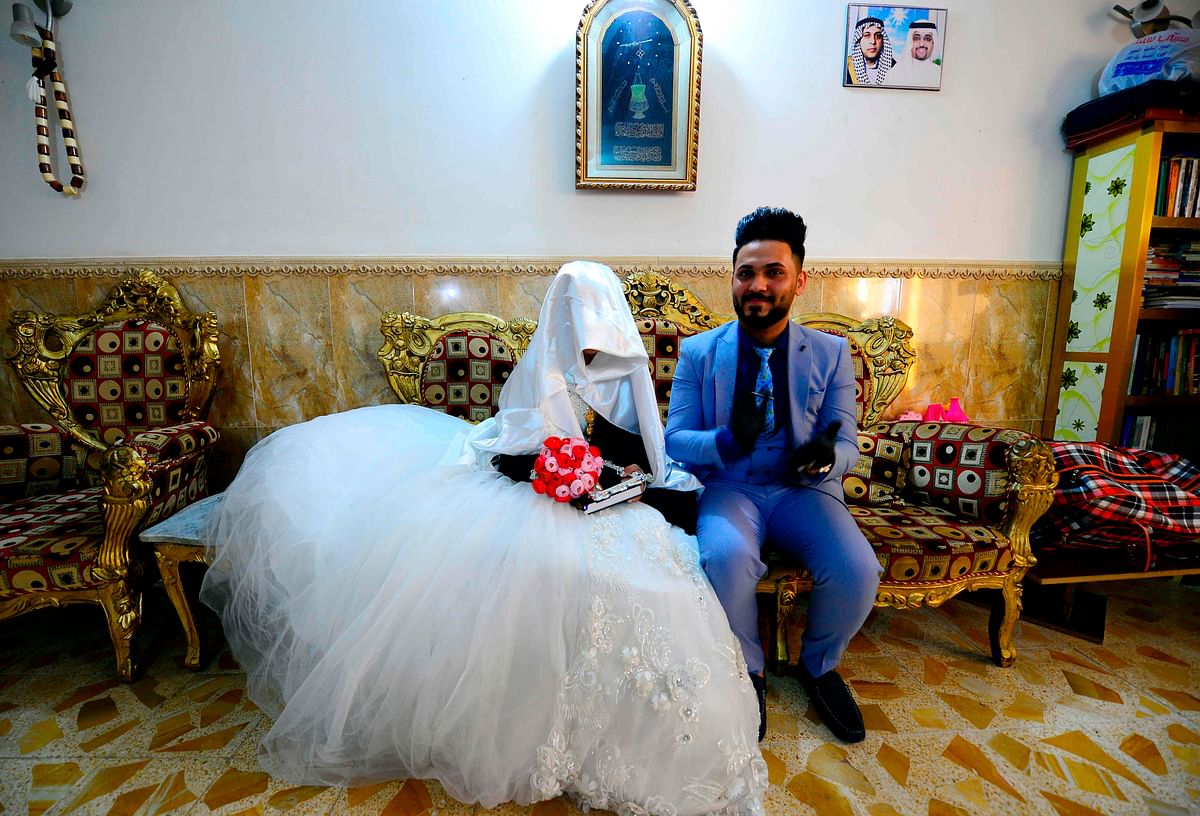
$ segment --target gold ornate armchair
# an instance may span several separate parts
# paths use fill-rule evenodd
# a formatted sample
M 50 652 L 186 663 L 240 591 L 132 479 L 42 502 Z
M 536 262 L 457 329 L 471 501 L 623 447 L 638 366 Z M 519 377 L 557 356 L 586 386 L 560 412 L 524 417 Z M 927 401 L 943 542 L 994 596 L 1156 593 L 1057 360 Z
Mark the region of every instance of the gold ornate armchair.
M 55 425 L 0 426 L 0 620 L 37 608 L 91 602 L 104 609 L 120 676 L 131 681 L 140 671 L 133 638 L 141 622 L 144 557 L 135 547 L 133 533 L 207 495 L 206 468 L 208 455 L 219 434 L 203 420 L 211 401 L 218 363 L 216 315 L 190 313 L 169 281 L 147 270 L 118 283 L 96 310 L 80 315 L 60 316 L 23 311 L 10 316 L 8 359 L 23 386 L 50 414 Z
M 1020 611 L 1021 581 L 1035 560 L 1030 551 L 1029 529 L 1049 506 L 1056 478 L 1049 446 L 1025 432 L 981 426 L 944 423 L 885 422 L 880 419 L 903 390 L 916 355 L 911 327 L 891 316 L 861 320 L 830 313 L 797 315 L 796 323 L 847 337 L 856 373 L 860 460 L 842 481 L 849 507 L 885 569 L 875 605 L 898 607 L 936 606 L 965 590 L 996 589 L 989 628 L 994 661 L 1005 667 L 1014 661 L 1013 635 Z M 649 355 L 663 419 L 681 339 L 732 319 L 713 314 L 686 289 L 654 271 L 639 271 L 624 280 L 626 295 Z M 770 657 L 777 663 L 790 662 L 789 635 L 797 595 L 811 589 L 811 577 L 802 569 L 770 553 L 768 574 L 758 585 L 769 621 L 763 626 L 774 638 Z

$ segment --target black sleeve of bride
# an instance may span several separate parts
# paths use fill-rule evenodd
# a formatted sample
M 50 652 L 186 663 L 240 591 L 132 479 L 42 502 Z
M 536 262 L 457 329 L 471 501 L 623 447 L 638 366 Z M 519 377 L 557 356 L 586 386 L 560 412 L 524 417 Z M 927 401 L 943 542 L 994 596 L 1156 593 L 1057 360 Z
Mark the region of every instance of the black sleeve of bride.
M 533 464 L 537 456 L 536 454 L 499 454 L 492 459 L 492 463 L 500 473 L 516 482 L 530 482 Z
M 650 472 L 649 460 L 640 436 L 617 427 L 597 414 L 594 420 L 589 442 L 599 448 L 606 461 L 622 466 L 636 464 L 646 471 Z M 689 534 L 695 534 L 697 510 L 697 494 L 693 491 L 679 491 L 653 487 L 647 489 L 640 500 L 659 511 L 669 523 L 679 527 Z M 601 475 L 599 484 L 603 487 L 608 487 L 620 480 L 620 475 L 606 468 Z

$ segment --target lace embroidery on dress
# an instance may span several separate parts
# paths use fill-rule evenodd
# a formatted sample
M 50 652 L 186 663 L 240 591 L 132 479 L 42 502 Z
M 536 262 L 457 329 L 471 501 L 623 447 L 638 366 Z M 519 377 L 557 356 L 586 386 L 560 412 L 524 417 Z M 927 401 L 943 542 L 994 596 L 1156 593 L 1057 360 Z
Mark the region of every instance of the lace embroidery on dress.
M 702 615 L 709 614 L 704 593 L 699 590 L 705 580 L 693 548 L 679 545 L 657 513 L 649 508 L 630 507 L 626 512 L 595 515 L 587 556 L 591 584 L 586 620 L 576 642 L 578 651 L 557 694 L 555 722 L 546 742 L 539 748 L 530 781 L 535 801 L 552 798 L 567 792 L 583 806 L 612 809 L 622 814 L 677 816 L 677 805 L 658 796 L 634 803 L 631 783 L 653 770 L 624 764 L 619 747 L 601 737 L 617 706 L 641 703 L 673 724 L 675 750 L 686 750 L 693 740 L 692 727 L 703 714 L 700 693 L 711 681 L 711 667 L 696 656 L 677 662 L 671 653 L 675 638 L 669 629 L 656 623 L 654 610 L 641 604 L 630 580 L 635 570 L 661 571 L 694 583 Z M 680 795 L 707 809 L 723 800 L 731 804 L 715 812 L 723 814 L 758 814 L 763 811 L 758 794 L 767 787 L 766 765 L 759 752 L 734 734 L 717 744 L 727 759 L 725 780 L 688 779 Z M 713 659 L 739 673 L 739 689 L 751 686 L 737 642 L 730 633 L 727 643 L 715 644 Z M 612 687 L 604 686 L 607 678 L 614 680 Z

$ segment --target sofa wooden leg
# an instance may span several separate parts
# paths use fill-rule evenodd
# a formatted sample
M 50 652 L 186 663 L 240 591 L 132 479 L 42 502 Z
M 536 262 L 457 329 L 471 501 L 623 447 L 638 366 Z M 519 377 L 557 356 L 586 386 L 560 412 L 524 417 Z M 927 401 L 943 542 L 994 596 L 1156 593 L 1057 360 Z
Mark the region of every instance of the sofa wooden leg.
M 141 625 L 142 607 L 142 594 L 140 589 L 135 589 L 128 580 L 119 580 L 108 583 L 99 589 L 99 601 L 105 615 L 115 655 L 118 674 L 125 682 L 132 682 L 140 676 L 142 668 L 135 640 L 136 634 Z
M 1016 625 L 1020 615 L 1022 586 L 1010 575 L 993 598 L 989 620 L 989 635 L 993 659 L 998 666 L 1009 667 L 1015 662 L 1016 654 L 1014 639 Z
M 792 666 L 788 636 L 788 625 L 795 607 L 798 590 L 796 581 L 784 579 L 777 584 L 776 595 L 775 658 L 781 670 Z

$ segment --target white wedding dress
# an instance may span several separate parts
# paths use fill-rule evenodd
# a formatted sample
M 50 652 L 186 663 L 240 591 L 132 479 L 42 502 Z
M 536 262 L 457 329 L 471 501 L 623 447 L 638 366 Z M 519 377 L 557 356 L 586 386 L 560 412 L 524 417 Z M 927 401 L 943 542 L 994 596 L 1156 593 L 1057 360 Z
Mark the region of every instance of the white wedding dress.
M 767 770 L 757 745 L 758 708 L 738 644 L 699 564 L 695 539 L 666 523 L 657 511 L 635 502 L 586 516 L 488 468 L 452 462 L 468 436 L 478 439 L 496 419 L 478 426 L 421 407 L 392 405 L 353 410 L 282 429 L 254 447 L 220 505 L 207 537 L 215 557 L 202 588 L 202 599 L 220 614 L 231 649 L 247 674 L 248 695 L 275 719 L 258 752 L 265 770 L 296 783 L 341 785 L 400 778 L 435 778 L 457 799 L 490 807 L 506 801 L 535 802 L 567 793 L 583 804 L 630 814 L 759 813 Z

